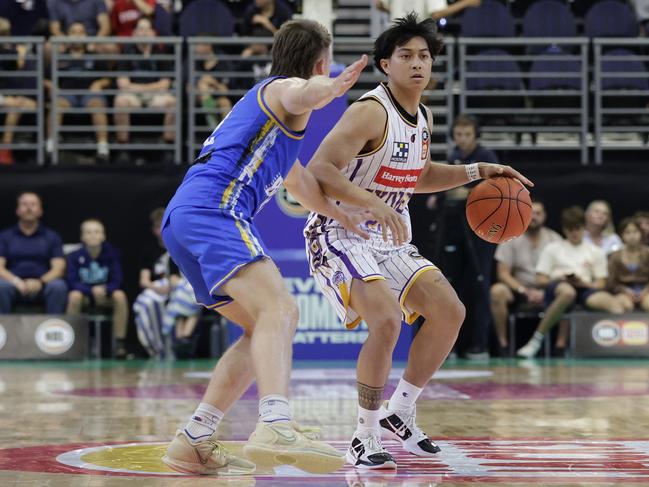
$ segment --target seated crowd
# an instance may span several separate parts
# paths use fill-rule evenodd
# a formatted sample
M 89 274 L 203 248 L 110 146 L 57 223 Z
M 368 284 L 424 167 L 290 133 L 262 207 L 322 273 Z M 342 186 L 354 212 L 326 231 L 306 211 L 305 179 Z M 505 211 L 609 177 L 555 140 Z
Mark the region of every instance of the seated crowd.
M 71 246 L 76 248 L 66 254 L 62 240 L 58 233 L 42 224 L 43 208 L 40 196 L 32 192 L 25 192 L 18 195 L 16 211 L 17 224 L 0 232 L 0 315 L 20 311 L 43 311 L 49 314 L 76 314 L 108 311 L 112 312 L 112 326 L 115 343 L 113 354 L 116 358 L 127 358 L 126 340 L 129 317 L 128 299 L 123 287 L 124 278 L 119 250 L 107 241 L 104 225 L 97 219 L 86 219 L 80 226 L 80 244 Z M 151 213 L 152 231 L 157 243 L 143 252 L 139 275 L 140 292 L 134 302 L 133 309 L 138 338 L 146 351 L 153 357 L 161 358 L 173 353 L 178 357 L 191 355 L 194 344 L 191 339 L 202 309 L 195 301 L 192 289 L 172 262 L 159 236 L 164 209 L 158 208 Z

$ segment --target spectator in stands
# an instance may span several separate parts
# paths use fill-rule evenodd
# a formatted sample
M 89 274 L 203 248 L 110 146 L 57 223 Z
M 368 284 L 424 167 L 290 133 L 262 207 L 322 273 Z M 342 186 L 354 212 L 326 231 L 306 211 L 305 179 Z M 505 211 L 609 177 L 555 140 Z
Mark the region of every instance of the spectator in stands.
M 620 224 L 618 229 L 624 244 L 622 249 L 612 253 L 609 258 L 609 269 L 608 290 L 615 295 L 625 311 L 631 311 L 638 308 L 649 312 L 649 247 L 642 244 L 642 234 L 639 223 L 632 218 L 625 218 Z
M 36 110 L 37 104 L 35 99 L 20 95 L 4 95 L 3 91 L 21 88 L 21 78 L 14 78 L 5 76 L 10 72 L 24 69 L 27 49 L 24 45 L 19 45 L 7 43 L 0 43 L 0 56 L 9 58 L 0 60 L 0 70 L 5 75 L 0 77 L 0 108 L 6 109 L 2 139 L 2 144 L 9 145 L 13 143 L 15 128 L 18 124 L 22 115 L 22 110 Z M 15 163 L 11 148 L 0 148 L 0 165 L 10 165 Z M 0 38 L 9 36 L 13 33 L 11 23 L 5 18 L 0 17 Z
M 165 332 L 163 319 L 165 315 L 166 304 L 170 294 L 176 287 L 180 281 L 180 274 L 164 246 L 161 236 L 161 227 L 164 208 L 157 208 L 150 215 L 152 226 L 152 232 L 156 238 L 156 243 L 147 249 L 142 255 L 139 280 L 141 291 L 134 303 L 133 308 L 138 337 L 140 341 L 151 357 L 164 358 L 166 351 L 164 336 Z
M 545 287 L 545 299 L 546 307 L 544 315 L 533 336 L 527 344 L 517 351 L 518 357 L 531 358 L 536 355 L 542 344 L 544 337 L 558 322 L 566 309 L 576 303 L 588 309 L 603 311 L 611 313 L 621 313 L 625 311 L 614 296 L 604 290 L 608 274 L 606 258 L 602 250 L 584 239 L 585 217 L 583 210 L 579 207 L 563 209 L 561 218 L 563 231 L 565 238 L 548 244 L 541 253 L 536 269 L 537 275 L 537 285 Z M 560 333 L 555 346 L 558 351 L 566 350 L 567 333 Z
M 88 36 L 98 36 L 102 37 L 110 35 L 110 21 L 108 15 L 106 4 L 104 0 L 49 0 L 50 26 L 50 33 L 54 36 L 64 36 L 72 23 L 81 22 L 84 26 Z
M 245 36 L 260 37 L 272 37 L 277 31 L 283 23 L 292 18 L 292 10 L 280 0 L 254 0 L 251 4 L 244 12 L 241 24 L 241 35 Z M 263 44 L 253 44 L 245 48 L 242 52 L 242 57 L 249 57 L 255 55 L 264 55 L 269 53 L 269 45 Z
M 0 17 L 6 18 L 11 24 L 12 35 L 17 36 L 24 36 L 39 35 L 42 30 L 48 31 L 49 14 L 47 7 L 47 0 L 4 0 L 0 2 Z
M 112 31 L 114 35 L 121 36 L 131 36 L 140 18 L 145 17 L 151 18 L 154 15 L 156 0 L 114 0 L 113 6 L 110 13 Z
M 129 109 L 145 107 L 165 109 L 163 143 L 173 143 L 175 139 L 175 113 L 176 97 L 170 92 L 171 86 L 171 80 L 166 77 L 154 78 L 133 76 L 121 76 L 117 80 L 117 85 L 120 92 L 115 98 L 114 105 L 119 111 L 115 113 L 115 122 L 117 126 L 117 141 L 124 144 L 129 142 L 130 138 L 129 130 L 130 120 Z M 132 59 L 121 62 L 118 70 L 126 72 L 146 72 L 169 71 L 173 69 L 169 62 L 156 59 L 152 59 L 152 55 L 164 54 L 164 50 L 155 44 L 147 43 L 128 46 L 122 51 L 126 54 L 142 56 L 138 59 Z M 150 18 L 142 17 L 137 22 L 136 27 L 133 33 L 135 37 L 155 38 L 155 34 Z M 120 151 L 117 161 L 123 163 L 131 161 L 127 151 Z
M 67 314 L 80 314 L 83 306 L 106 308 L 112 308 L 112 317 L 113 331 L 116 341 L 115 358 L 126 358 L 125 340 L 129 313 L 127 296 L 122 289 L 122 281 L 123 275 L 118 251 L 111 244 L 106 241 L 104 225 L 97 219 L 88 219 L 81 224 L 81 248 L 67 256 L 67 283 L 69 288 Z
M 390 19 L 400 18 L 405 16 L 409 12 L 414 11 L 422 18 L 430 17 L 437 21 L 437 20 L 455 15 L 470 7 L 477 7 L 481 5 L 481 0 L 458 0 L 449 5 L 447 0 L 376 0 L 376 7 L 380 10 L 388 13 Z
M 176 358 L 191 358 L 195 351 L 195 343 L 194 336 L 196 329 L 202 310 L 202 306 L 197 304 L 191 285 L 183 275 L 180 280 L 170 293 L 169 300 L 166 307 L 164 319 L 164 326 L 163 330 L 164 334 L 174 333 L 173 338 L 173 350 Z
M 109 88 L 111 82 L 109 78 L 78 77 L 79 73 L 106 69 L 102 64 L 86 57 L 87 51 L 87 44 L 82 42 L 68 44 L 63 51 L 73 59 L 59 61 L 58 68 L 60 72 L 59 79 L 59 89 L 64 90 L 91 90 L 92 94 L 63 94 L 57 98 L 56 102 L 60 111 L 69 108 L 86 108 L 96 110 L 104 109 L 107 105 L 106 97 L 102 94 L 103 90 Z M 97 162 L 108 162 L 109 157 L 108 136 L 108 118 L 106 112 L 98 111 L 91 114 L 92 121 L 95 128 L 97 145 L 96 158 Z M 69 27 L 67 33 L 69 37 L 75 37 L 86 38 L 85 26 L 79 22 L 73 22 Z M 46 153 L 51 154 L 54 149 L 54 142 L 52 138 L 52 117 L 47 117 L 47 130 Z M 57 125 L 61 125 L 63 121 L 63 114 L 59 111 L 57 115 Z M 66 72 L 71 73 L 73 76 L 65 76 Z
M 40 223 L 43 212 L 41 199 L 35 192 L 25 192 L 18 195 L 16 212 L 18 224 L 0 232 L 0 314 L 11 313 L 15 302 L 36 303 L 44 302 L 46 313 L 59 314 L 64 312 L 67 301 L 67 287 L 63 279 L 65 267 L 61 238 L 58 234 Z
M 210 130 L 217 126 L 232 108 L 232 103 L 228 97 L 222 94 L 215 97 L 212 92 L 228 92 L 228 80 L 218 76 L 219 72 L 230 71 L 233 69 L 227 61 L 222 61 L 215 52 L 213 44 L 207 43 L 200 43 L 195 45 L 195 54 L 201 57 L 196 60 L 195 67 L 196 71 L 202 72 L 198 79 L 196 89 L 198 93 L 198 101 L 203 109 L 207 110 L 206 119 Z M 199 37 L 207 36 L 210 34 L 199 34 Z
M 494 325 L 502 355 L 506 355 L 508 350 L 507 321 L 510 308 L 524 305 L 535 308 L 542 308 L 544 303 L 544 289 L 536 284 L 536 267 L 541 253 L 548 244 L 561 239 L 557 233 L 543 225 L 547 216 L 543 203 L 537 200 L 532 202 L 532 216 L 530 224 L 525 234 L 518 238 L 498 245 L 495 255 L 498 282 L 491 287 L 491 308 Z
M 474 303 L 468 310 L 466 321 L 460 334 L 460 344 L 465 345 L 465 357 L 469 359 L 481 359 L 489 357 L 487 350 L 491 317 L 489 306 L 489 298 L 494 254 L 496 246 L 481 239 L 469 228 L 464 215 L 467 195 L 469 190 L 466 186 L 445 192 L 439 218 L 440 236 L 444 248 L 454 248 L 453 252 L 446 252 L 437 259 L 448 264 L 449 270 L 445 272 L 463 301 Z M 494 152 L 479 144 L 479 127 L 477 121 L 472 117 L 460 114 L 453 122 L 452 133 L 455 146 L 448 158 L 450 164 L 469 164 L 478 162 L 499 163 L 498 158 Z M 456 225 L 459 220 L 463 225 Z
M 643 238 L 642 239 L 643 245 L 649 245 L 649 211 L 638 211 L 633 215 L 634 221 L 635 219 L 638 223 L 641 230 Z
M 585 225 L 584 240 L 597 246 L 603 250 L 606 255 L 620 249 L 622 245 L 621 239 L 615 232 L 612 217 L 612 212 L 610 204 L 606 201 L 602 200 L 594 200 L 588 205 L 585 215 Z

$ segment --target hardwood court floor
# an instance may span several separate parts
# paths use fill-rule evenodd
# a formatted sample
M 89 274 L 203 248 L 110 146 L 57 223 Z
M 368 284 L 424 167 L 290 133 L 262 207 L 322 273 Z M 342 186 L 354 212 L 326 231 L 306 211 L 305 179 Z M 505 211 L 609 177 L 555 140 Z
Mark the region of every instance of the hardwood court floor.
M 398 472 L 362 474 L 348 467 L 330 475 L 315 477 L 287 467 L 271 471 L 259 471 L 254 477 L 225 479 L 177 476 L 158 460 L 176 428 L 186 420 L 199 399 L 212 364 L 207 361 L 169 363 L 153 362 L 36 362 L 0 363 L 0 487 L 225 486 L 292 486 L 311 485 L 348 486 L 529 485 L 649 485 L 649 367 L 646 361 L 556 361 L 518 362 L 513 360 L 485 362 L 481 365 L 461 361 L 449 362 L 426 388 L 418 404 L 418 423 L 443 449 L 435 459 L 420 459 L 403 453 L 395 442 L 384 443 L 397 458 Z M 352 363 L 344 363 L 328 369 L 314 368 L 315 364 L 297 364 L 292 383 L 293 410 L 301 422 L 323 426 L 325 437 L 343 450 L 355 423 L 355 383 Z M 225 419 L 221 430 L 236 451 L 254 428 L 257 409 L 254 385 Z M 400 375 L 395 369 L 385 394 L 391 393 Z

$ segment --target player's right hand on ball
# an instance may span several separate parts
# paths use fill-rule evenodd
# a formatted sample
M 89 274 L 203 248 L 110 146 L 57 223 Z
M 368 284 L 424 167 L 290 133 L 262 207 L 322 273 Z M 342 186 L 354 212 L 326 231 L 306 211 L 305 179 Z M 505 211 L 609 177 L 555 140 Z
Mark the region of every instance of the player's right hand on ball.
M 408 240 L 408 228 L 399 214 L 392 208 L 377 197 L 372 205 L 368 209 L 373 216 L 373 218 L 381 227 L 382 234 L 384 242 L 388 242 L 388 227 L 391 233 L 393 242 L 395 246 L 400 246 Z

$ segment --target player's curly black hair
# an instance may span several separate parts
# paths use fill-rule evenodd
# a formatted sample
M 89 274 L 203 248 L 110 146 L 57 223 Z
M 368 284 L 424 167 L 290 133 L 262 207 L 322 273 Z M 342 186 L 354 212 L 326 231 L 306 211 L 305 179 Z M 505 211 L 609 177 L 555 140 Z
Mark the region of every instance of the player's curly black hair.
M 375 41 L 373 54 L 374 64 L 383 74 L 386 74 L 383 70 L 380 64 L 380 60 L 390 58 L 397 47 L 405 44 L 415 37 L 422 37 L 426 42 L 431 55 L 434 59 L 436 55 L 440 52 L 444 45 L 442 37 L 437 33 L 437 26 L 434 20 L 430 17 L 420 22 L 416 12 L 410 12 L 404 17 L 395 19 L 392 26 L 381 34 Z

